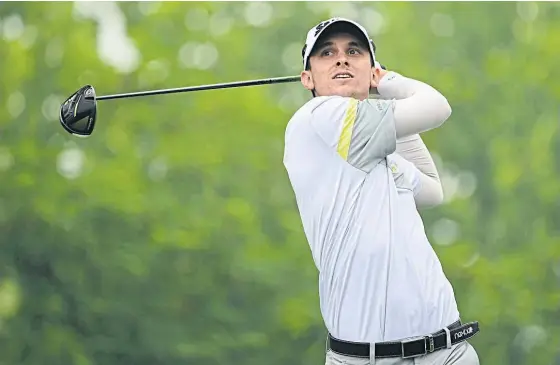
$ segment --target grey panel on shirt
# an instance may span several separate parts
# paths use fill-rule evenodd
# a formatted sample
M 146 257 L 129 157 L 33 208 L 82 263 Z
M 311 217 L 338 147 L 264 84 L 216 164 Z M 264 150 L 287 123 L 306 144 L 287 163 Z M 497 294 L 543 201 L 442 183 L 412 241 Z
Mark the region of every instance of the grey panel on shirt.
M 381 161 L 387 156 L 396 150 L 396 134 L 393 111 L 394 105 L 394 101 L 390 100 L 368 99 L 358 103 L 357 115 L 353 127 L 351 140 L 348 152 L 347 162 L 359 169 L 365 172 L 369 172 Z

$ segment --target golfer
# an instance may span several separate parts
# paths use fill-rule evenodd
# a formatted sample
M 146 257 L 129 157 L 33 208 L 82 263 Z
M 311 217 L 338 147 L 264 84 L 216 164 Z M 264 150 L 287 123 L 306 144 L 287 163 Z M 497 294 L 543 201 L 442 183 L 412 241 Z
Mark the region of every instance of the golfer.
M 309 31 L 302 53 L 304 69 L 301 74 L 301 84 L 315 96 L 296 112 L 287 125 L 285 136 L 284 163 L 294 192 L 304 231 L 319 273 L 319 289 L 321 313 L 328 331 L 326 360 L 329 364 L 479 364 L 477 353 L 467 341 L 478 332 L 478 322 L 462 323 L 452 288 L 427 238 L 417 209 L 441 202 L 442 192 L 435 170 L 426 159 L 427 150 L 418 135 L 443 125 L 452 112 L 445 97 L 429 85 L 381 68 L 375 57 L 374 47 L 365 29 L 357 23 L 346 19 L 334 18 L 321 23 Z M 370 91 L 380 95 L 370 99 Z M 417 162 L 417 167 L 406 160 Z

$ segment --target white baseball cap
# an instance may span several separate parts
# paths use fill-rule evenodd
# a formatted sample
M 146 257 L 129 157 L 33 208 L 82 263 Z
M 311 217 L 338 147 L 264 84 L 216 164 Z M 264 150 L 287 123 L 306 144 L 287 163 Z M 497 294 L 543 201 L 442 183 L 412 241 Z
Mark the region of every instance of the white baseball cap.
M 314 27 L 308 32 L 305 44 L 302 50 L 303 66 L 305 70 L 308 68 L 309 57 L 317 41 L 323 32 L 334 24 L 346 23 L 357 29 L 358 31 L 364 38 L 369 47 L 369 51 L 374 65 L 378 67 L 382 66 L 376 61 L 374 45 L 365 28 L 358 23 L 348 19 L 337 17 L 335 17 L 330 19 L 323 21 Z

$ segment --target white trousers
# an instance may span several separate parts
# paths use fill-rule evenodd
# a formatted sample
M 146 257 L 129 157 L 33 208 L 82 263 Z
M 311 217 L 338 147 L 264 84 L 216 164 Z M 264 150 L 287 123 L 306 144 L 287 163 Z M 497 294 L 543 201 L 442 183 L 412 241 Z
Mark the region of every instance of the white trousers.
M 478 355 L 475 349 L 466 340 L 453 346 L 449 349 L 442 349 L 426 355 L 408 359 L 397 358 L 377 358 L 373 360 L 342 355 L 333 352 L 329 349 L 326 354 L 326 361 L 325 365 L 480 365 Z

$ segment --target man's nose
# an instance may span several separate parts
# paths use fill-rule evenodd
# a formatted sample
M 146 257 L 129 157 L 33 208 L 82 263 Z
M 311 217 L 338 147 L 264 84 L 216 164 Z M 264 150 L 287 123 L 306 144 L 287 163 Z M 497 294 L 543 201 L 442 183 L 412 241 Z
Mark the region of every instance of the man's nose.
M 339 56 L 337 63 L 337 66 L 341 66 L 343 65 L 347 66 L 349 65 L 347 56 L 346 54 L 342 52 Z

